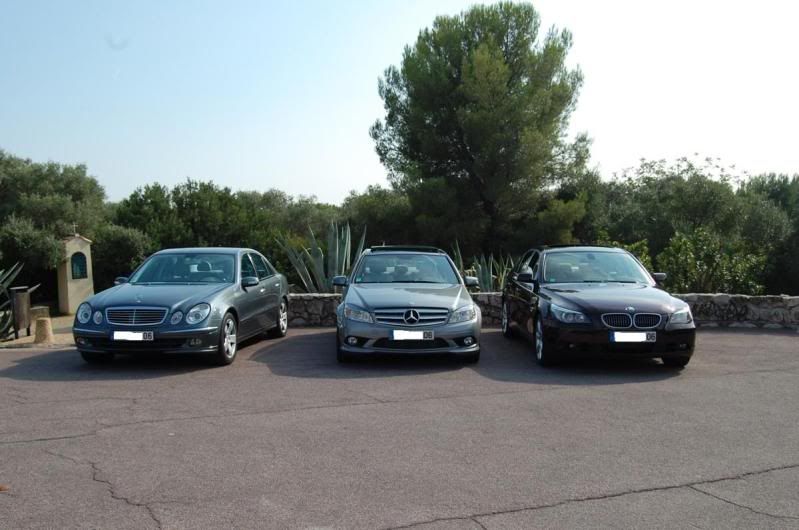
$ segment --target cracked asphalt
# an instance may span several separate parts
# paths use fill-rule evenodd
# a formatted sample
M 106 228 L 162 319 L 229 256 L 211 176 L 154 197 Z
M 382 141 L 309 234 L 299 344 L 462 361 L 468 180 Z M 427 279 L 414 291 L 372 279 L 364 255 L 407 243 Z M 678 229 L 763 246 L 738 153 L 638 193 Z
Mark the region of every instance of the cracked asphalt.
M 287 339 L 247 342 L 231 367 L 215 368 L 194 357 L 118 358 L 111 366 L 86 366 L 74 350 L 0 350 L 0 528 L 394 528 L 451 529 L 646 527 L 744 528 L 799 528 L 799 334 L 786 332 L 701 330 L 694 361 L 682 373 L 648 360 L 611 361 L 583 360 L 548 369 L 536 367 L 530 347 L 520 340 L 506 341 L 497 330 L 484 330 L 482 362 L 470 367 L 448 359 L 386 359 L 343 366 L 336 364 L 332 329 L 291 330 Z

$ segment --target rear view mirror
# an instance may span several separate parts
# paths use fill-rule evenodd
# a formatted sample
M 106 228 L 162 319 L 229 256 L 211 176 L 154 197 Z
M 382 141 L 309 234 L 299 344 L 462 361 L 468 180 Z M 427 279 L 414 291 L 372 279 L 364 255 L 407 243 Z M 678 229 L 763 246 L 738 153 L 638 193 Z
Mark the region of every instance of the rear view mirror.
M 242 287 L 246 288 L 251 287 L 257 286 L 259 283 L 259 279 L 256 277 L 243 277 L 241 283 Z
M 332 280 L 332 284 L 333 286 L 344 287 L 348 285 L 348 278 L 345 276 L 335 276 Z
M 655 281 L 658 283 L 664 282 L 668 274 L 661 272 L 656 272 L 658 273 L 653 273 L 652 275 Z
M 516 280 L 521 283 L 529 283 L 527 284 L 534 283 L 534 281 L 533 274 L 530 272 L 522 272 L 517 275 Z
M 128 277 L 120 276 L 114 279 L 114 285 L 118 285 L 126 283 L 128 283 L 129 279 Z
M 466 287 L 477 287 L 479 286 L 479 282 L 478 278 L 471 276 L 467 276 L 465 277 L 464 278 L 464 283 Z

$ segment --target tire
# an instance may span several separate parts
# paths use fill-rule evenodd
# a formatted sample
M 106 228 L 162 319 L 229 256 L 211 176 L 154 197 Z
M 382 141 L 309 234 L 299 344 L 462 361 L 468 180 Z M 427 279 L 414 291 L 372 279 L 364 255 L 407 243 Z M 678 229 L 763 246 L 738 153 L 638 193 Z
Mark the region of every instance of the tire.
M 465 364 L 475 364 L 479 362 L 481 353 L 479 349 L 478 351 L 467 355 L 462 356 L 462 362 Z
M 665 356 L 661 358 L 664 365 L 673 368 L 681 369 L 687 366 L 691 359 L 691 356 Z
M 503 336 L 507 338 L 513 338 L 515 334 L 514 330 L 511 325 L 510 316 L 507 306 L 507 302 L 503 299 L 501 313 L 501 327 Z
M 276 322 L 275 327 L 271 328 L 266 334 L 271 338 L 281 338 L 286 336 L 288 331 L 288 304 L 286 299 L 282 299 L 280 305 Z
M 214 364 L 221 366 L 228 365 L 234 362 L 237 354 L 237 322 L 234 316 L 230 313 L 226 313 L 220 326 L 217 351 L 212 357 Z
M 84 361 L 90 364 L 106 364 L 111 362 L 114 358 L 114 353 L 103 353 L 91 352 L 79 351 L 80 354 Z
M 536 361 L 540 366 L 553 366 L 556 362 L 556 356 L 552 344 L 544 337 L 542 320 L 539 312 L 536 319 L 534 338 Z

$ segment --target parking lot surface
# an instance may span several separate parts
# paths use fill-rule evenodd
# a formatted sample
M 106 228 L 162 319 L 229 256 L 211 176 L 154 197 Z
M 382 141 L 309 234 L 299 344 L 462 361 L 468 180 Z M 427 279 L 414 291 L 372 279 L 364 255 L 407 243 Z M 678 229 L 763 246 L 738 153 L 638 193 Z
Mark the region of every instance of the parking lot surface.
M 520 340 L 508 341 L 496 330 L 485 330 L 481 363 L 467 366 L 448 359 L 386 359 L 342 366 L 335 362 L 333 330 L 292 330 L 286 339 L 248 342 L 232 366 L 216 369 L 195 358 L 119 358 L 108 366 L 86 366 L 74 350 L 0 350 L 0 491 L 0 528 L 397 528 L 556 528 L 595 527 L 799 528 L 799 334 L 752 331 L 700 331 L 695 358 L 683 372 L 664 367 L 657 361 L 579 361 L 544 370 L 535 364 L 531 347 Z

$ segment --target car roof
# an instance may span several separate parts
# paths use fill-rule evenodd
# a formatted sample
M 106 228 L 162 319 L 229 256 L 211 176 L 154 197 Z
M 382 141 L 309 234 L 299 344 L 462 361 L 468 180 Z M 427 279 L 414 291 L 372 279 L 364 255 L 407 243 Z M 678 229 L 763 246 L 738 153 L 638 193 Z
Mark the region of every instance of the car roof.
M 600 252 L 605 252 L 626 253 L 624 249 L 617 247 L 597 245 L 579 245 L 574 244 L 570 245 L 557 245 L 536 247 L 537 250 L 548 253 L 555 253 L 575 251 Z
M 446 252 L 436 247 L 430 246 L 398 245 L 383 245 L 381 246 L 376 246 L 365 250 L 365 253 L 405 253 L 442 254 L 446 255 Z
M 159 250 L 156 254 L 187 253 L 226 254 L 232 254 L 242 252 L 258 252 L 250 248 L 227 247 L 188 247 L 186 248 L 174 248 Z

